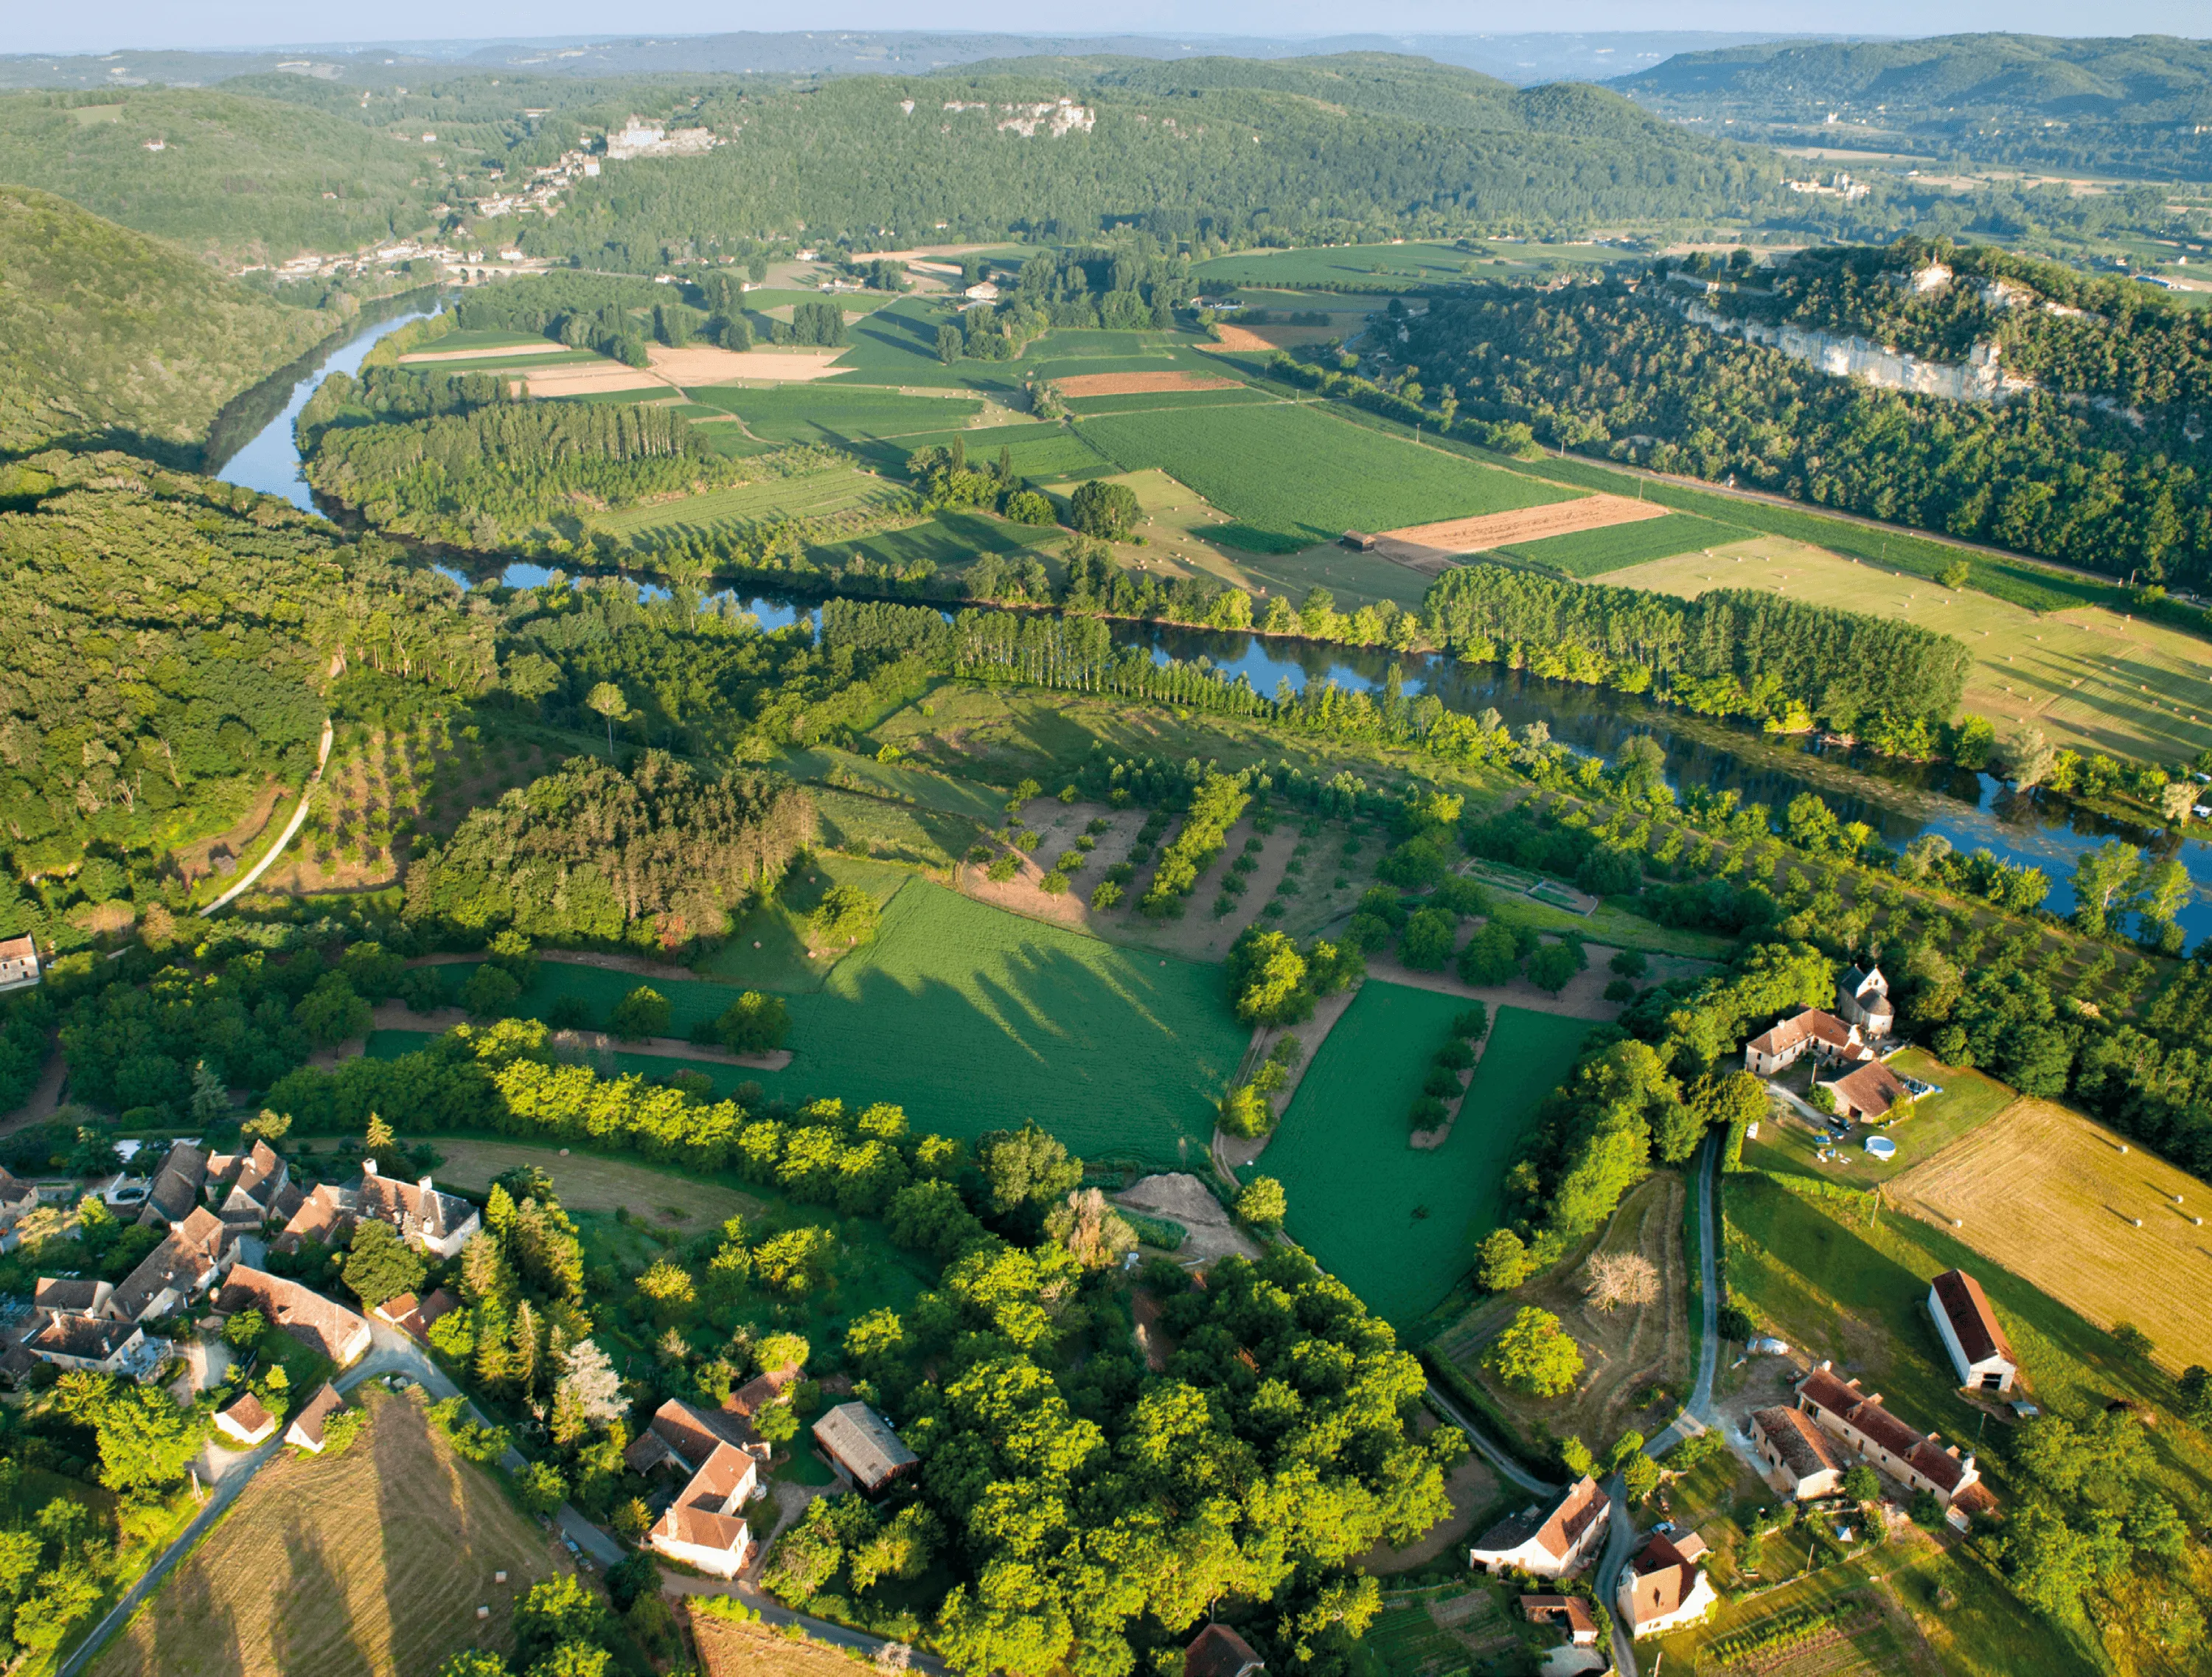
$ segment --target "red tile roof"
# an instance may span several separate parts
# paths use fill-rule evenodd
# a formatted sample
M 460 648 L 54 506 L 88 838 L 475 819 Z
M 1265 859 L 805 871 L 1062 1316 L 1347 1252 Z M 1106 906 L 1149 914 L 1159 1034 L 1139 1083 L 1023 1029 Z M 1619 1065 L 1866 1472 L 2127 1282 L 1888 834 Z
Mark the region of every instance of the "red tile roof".
M 1957 1268 L 1937 1276 L 1931 1285 L 1970 1365 L 1996 1356 L 2017 1365 L 2017 1359 L 1981 1286 L 1971 1275 Z
M 1847 1108 L 1871 1119 L 1882 1117 L 1909 1092 L 1902 1082 L 1880 1061 L 1871 1061 L 1828 1085 L 1841 1108 Z
M 1809 1037 L 1839 1050 L 1851 1046 L 1851 1028 L 1835 1016 L 1819 1009 L 1807 1009 L 1786 1020 L 1781 1021 L 1746 1045 L 1753 1051 L 1767 1056 L 1785 1052 Z
M 1264 1668 L 1254 1649 L 1231 1628 L 1218 1624 L 1208 1624 L 1185 1650 L 1184 1677 L 1242 1677 L 1243 1674 Z
M 296 1431 L 313 1447 L 319 1448 L 323 1442 L 325 1425 L 328 1418 L 343 1406 L 343 1401 L 334 1386 L 326 1382 L 301 1412 L 294 1417 L 286 1436 Z
M 243 1433 L 251 1435 L 271 1423 L 272 1418 L 255 1394 L 248 1390 L 221 1413 L 222 1417 L 230 1421 Z
M 1633 1626 L 1648 1625 L 1679 1610 L 1697 1586 L 1698 1571 L 1664 1535 L 1655 1535 L 1632 1563 L 1631 1617 Z

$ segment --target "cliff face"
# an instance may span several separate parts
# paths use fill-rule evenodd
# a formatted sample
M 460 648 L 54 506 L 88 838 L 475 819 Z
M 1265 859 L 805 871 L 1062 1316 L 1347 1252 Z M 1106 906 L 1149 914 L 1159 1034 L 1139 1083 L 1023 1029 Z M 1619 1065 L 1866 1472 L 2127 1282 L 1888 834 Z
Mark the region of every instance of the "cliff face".
M 1934 362 L 1882 346 L 1867 338 L 1808 330 L 1788 323 L 1772 324 L 1729 318 L 1697 301 L 1671 299 L 1691 322 L 1775 348 L 1791 357 L 1832 375 L 1855 378 L 1875 387 L 1965 402 L 1998 403 L 2037 388 L 2033 379 L 2006 374 L 2002 368 L 2000 346 L 1991 342 L 1977 344 L 1965 364 Z

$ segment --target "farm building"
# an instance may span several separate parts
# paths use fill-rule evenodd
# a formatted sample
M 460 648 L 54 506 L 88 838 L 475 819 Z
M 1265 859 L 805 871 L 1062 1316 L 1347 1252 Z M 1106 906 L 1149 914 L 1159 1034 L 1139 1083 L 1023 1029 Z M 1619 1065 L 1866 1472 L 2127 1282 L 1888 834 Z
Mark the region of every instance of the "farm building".
M 325 1444 L 325 1426 L 330 1417 L 343 1407 L 343 1400 L 333 1385 L 327 1382 L 293 1419 L 284 1435 L 286 1443 L 313 1454 L 320 1454 Z
M 1747 1429 L 1757 1455 L 1765 1467 L 1763 1475 L 1776 1490 L 1785 1491 L 1796 1500 L 1805 1500 L 1833 1494 L 1840 1486 L 1845 1463 L 1822 1431 L 1802 1411 L 1785 1405 L 1757 1411 L 1751 1418 Z
M 275 1431 L 276 1421 L 254 1394 L 248 1391 L 216 1415 L 215 1424 L 217 1429 L 243 1445 L 258 1445 L 265 1440 Z
M 42 981 L 42 974 L 33 938 L 28 933 L 0 940 L 0 993 L 35 986 Z
M 1838 1061 L 1855 1063 L 1871 1058 L 1871 1053 L 1858 1029 L 1823 1011 L 1807 1008 L 1746 1043 L 1745 1068 L 1759 1077 L 1772 1077 L 1810 1051 L 1820 1062 Z
M 1910 1092 L 1900 1079 L 1884 1065 L 1874 1060 L 1835 1079 L 1818 1079 L 1817 1086 L 1827 1090 L 1835 1099 L 1837 1115 L 1850 1121 L 1871 1123 L 1883 1121 L 1899 1102 L 1910 1100 Z
M 647 1428 L 625 1452 L 624 1461 L 634 1471 L 645 1474 L 665 1469 L 686 1474 L 686 1483 L 647 1534 L 647 1544 L 659 1552 L 720 1577 L 735 1577 L 750 1557 L 754 1540 L 741 1512 L 744 1503 L 765 1492 L 761 1473 L 769 1455 L 769 1447 L 726 1412 L 706 1412 L 673 1398 L 663 1403 Z
M 833 1470 L 866 1492 L 874 1493 L 917 1465 L 919 1458 L 904 1445 L 889 1423 L 866 1404 L 854 1401 L 834 1407 L 816 1422 L 813 1431 L 818 1450 Z
M 1885 1409 L 1880 1394 L 1864 1394 L 1856 1383 L 1837 1377 L 1830 1363 L 1824 1360 L 1797 1385 L 1799 1406 L 1825 1431 L 1913 1491 L 1927 1490 L 1948 1505 L 1978 1483 L 1979 1474 L 1973 1455 L 1960 1455 L 1957 1446 L 1942 1446 L 1938 1435 L 1923 1435 Z
M 1265 1667 L 1255 1650 L 1233 1629 L 1217 1624 L 1207 1624 L 1185 1650 L 1184 1677 L 1264 1677 Z
M 1496 1575 L 1512 1568 L 1537 1577 L 1560 1577 L 1576 1571 L 1597 1546 L 1610 1518 L 1610 1503 L 1593 1479 L 1586 1476 L 1565 1490 L 1547 1510 L 1536 1504 L 1491 1527 L 1469 1549 L 1469 1566 Z
M 1587 1605 L 1580 1598 L 1560 1595 L 1522 1595 L 1517 1604 L 1528 1623 L 1555 1625 L 1567 1631 L 1572 1647 L 1595 1647 L 1598 1638 L 1598 1626 Z
M 795 1364 L 760 1374 L 735 1390 L 724 1403 L 724 1409 L 741 1419 L 750 1421 L 775 1402 L 799 1377 L 801 1370 Z
M 275 1244 L 275 1249 L 287 1253 L 295 1252 L 305 1240 L 312 1239 L 327 1247 L 345 1244 L 356 1223 L 358 1197 L 354 1190 L 324 1182 L 310 1191 L 292 1214 Z
M 1929 1296 L 1929 1307 L 1964 1388 L 2001 1394 L 2009 1392 L 2018 1372 L 2017 1359 L 1982 1287 L 1971 1275 L 1955 1268 L 1935 1277 Z
M 218 1311 L 227 1316 L 247 1309 L 258 1309 L 270 1324 L 282 1327 L 343 1368 L 367 1352 L 374 1336 L 367 1319 L 299 1284 L 241 1264 L 234 1267 L 216 1300 Z
M 1699 1620 L 1711 1613 L 1719 1600 L 1715 1587 L 1695 1563 L 1707 1547 L 1693 1533 L 1675 1537 L 1655 1534 L 1623 1571 L 1617 1589 L 1618 1609 L 1635 1638 L 1663 1633 Z
M 1894 1009 L 1889 999 L 1887 981 L 1877 967 L 1870 963 L 1864 970 L 1856 965 L 1848 968 L 1838 983 L 1838 1009 L 1844 1020 L 1859 1028 L 1869 1042 L 1889 1036 L 1894 1025 Z
M 1377 545 L 1378 538 L 1371 533 L 1353 530 L 1346 530 L 1340 538 L 1341 545 L 1357 551 L 1374 551 Z
M 209 1154 L 191 1142 L 179 1141 L 171 1147 L 137 1220 L 141 1225 L 163 1227 L 182 1221 L 198 1206 L 209 1163 Z

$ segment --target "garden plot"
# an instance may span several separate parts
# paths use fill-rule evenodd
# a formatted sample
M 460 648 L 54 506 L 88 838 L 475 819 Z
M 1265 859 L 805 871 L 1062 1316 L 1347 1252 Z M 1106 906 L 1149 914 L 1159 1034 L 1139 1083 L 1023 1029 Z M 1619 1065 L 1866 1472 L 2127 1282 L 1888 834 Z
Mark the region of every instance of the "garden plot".
M 1561 1081 L 1577 1054 L 1589 1022 L 1508 1007 L 1498 1009 L 1489 1042 L 1444 1146 L 1420 1152 L 1409 1147 L 1408 1111 L 1463 1000 L 1370 979 L 1320 1048 L 1266 1151 L 1246 1175 L 1268 1175 L 1282 1182 L 1288 1199 L 1287 1230 L 1314 1257 L 1402 1331 L 1441 1302 L 1462 1279 L 1472 1261 L 1474 1244 L 1497 1223 L 1506 1167 L 1544 1097 Z

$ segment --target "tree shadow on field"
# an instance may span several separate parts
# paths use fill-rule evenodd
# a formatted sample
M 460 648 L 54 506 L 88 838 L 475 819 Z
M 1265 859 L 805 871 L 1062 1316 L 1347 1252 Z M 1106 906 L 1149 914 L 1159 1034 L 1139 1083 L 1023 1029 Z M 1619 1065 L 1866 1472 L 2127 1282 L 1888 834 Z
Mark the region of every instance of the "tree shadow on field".
M 277 1601 L 270 1636 L 276 1671 L 319 1677 L 374 1677 L 374 1667 L 356 1636 L 344 1582 L 325 1550 L 322 1535 L 304 1516 L 296 1517 L 285 1533 L 285 1546 L 291 1561 L 291 1577 Z
M 373 1452 L 387 1618 L 392 1628 L 393 1663 L 403 1670 L 428 1664 L 456 1650 L 453 1645 L 409 1646 L 430 1626 L 457 1644 L 505 1651 L 511 1616 L 499 1609 L 505 1591 L 492 1584 L 488 1570 L 479 1580 L 474 1523 L 454 1467 L 442 1463 L 431 1438 L 426 1403 L 413 1394 L 376 1397 L 369 1439 Z M 439 1609 L 458 1595 L 465 1610 L 479 1602 L 494 1607 L 493 1618 L 478 1621 L 470 1611 L 461 1631 Z
M 214 1595 L 207 1569 L 186 1563 L 173 1576 L 158 1595 L 151 1612 L 151 1656 L 134 1668 L 149 1674 L 191 1674 L 191 1677 L 244 1677 L 244 1661 L 234 1612 Z M 117 1660 L 104 1658 L 95 1662 L 94 1669 L 118 1671 L 126 1668 Z M 126 1634 L 110 1648 L 118 1650 L 136 1640 Z

